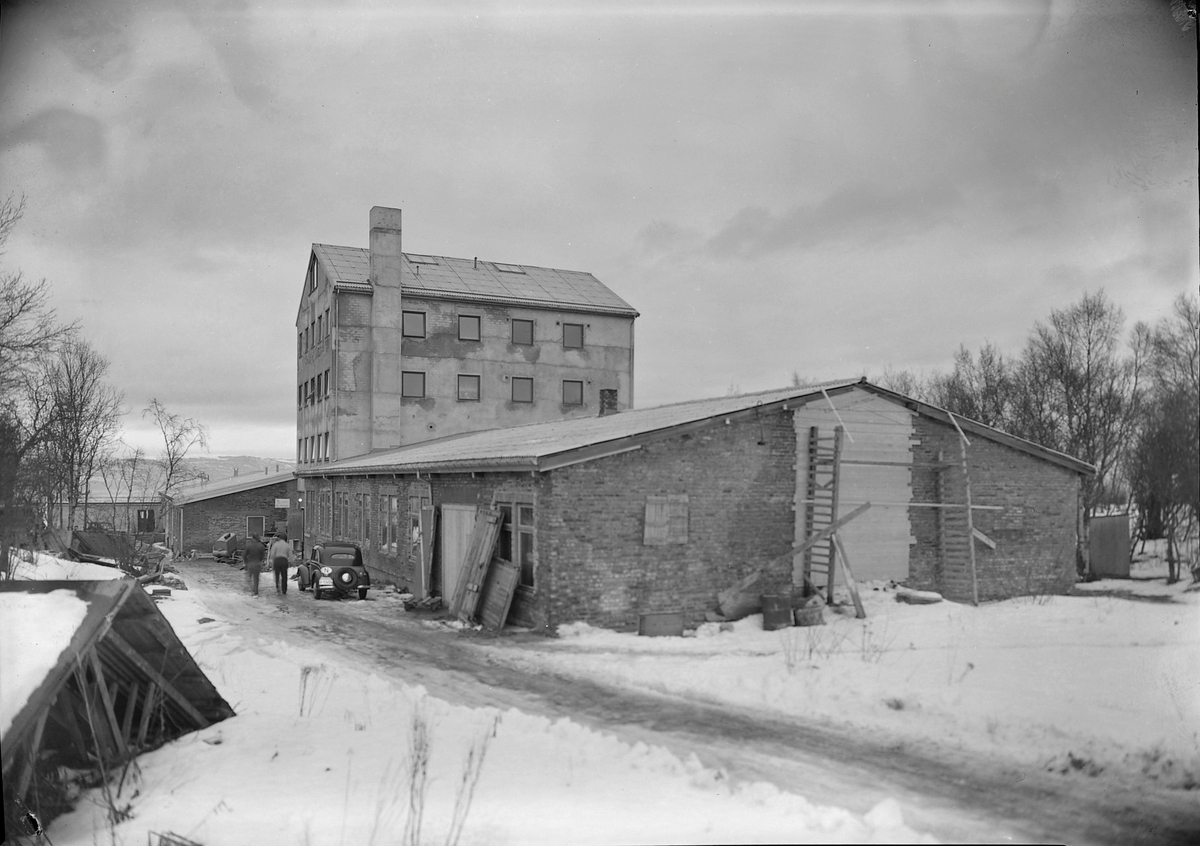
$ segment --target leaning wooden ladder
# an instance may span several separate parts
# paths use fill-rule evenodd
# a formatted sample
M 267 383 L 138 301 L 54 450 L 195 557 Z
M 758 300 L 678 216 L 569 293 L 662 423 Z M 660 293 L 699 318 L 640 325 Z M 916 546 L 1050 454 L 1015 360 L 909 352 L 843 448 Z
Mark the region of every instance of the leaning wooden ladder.
M 809 429 L 807 449 L 807 480 L 805 504 L 806 539 L 818 534 L 837 521 L 840 466 L 843 432 L 842 426 L 836 427 L 832 435 L 822 435 L 818 426 L 813 426 Z M 832 535 L 805 550 L 804 556 L 804 577 L 812 584 L 825 592 L 827 601 L 832 603 L 836 568 L 836 548 Z

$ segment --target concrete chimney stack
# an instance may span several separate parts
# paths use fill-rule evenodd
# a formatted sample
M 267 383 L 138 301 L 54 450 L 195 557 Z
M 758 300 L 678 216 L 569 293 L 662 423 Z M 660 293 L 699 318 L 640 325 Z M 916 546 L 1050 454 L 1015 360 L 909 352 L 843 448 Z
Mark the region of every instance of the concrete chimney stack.
M 369 269 L 371 282 L 377 288 L 399 288 L 401 283 L 401 269 L 403 265 L 401 231 L 401 209 L 375 206 L 370 209 Z

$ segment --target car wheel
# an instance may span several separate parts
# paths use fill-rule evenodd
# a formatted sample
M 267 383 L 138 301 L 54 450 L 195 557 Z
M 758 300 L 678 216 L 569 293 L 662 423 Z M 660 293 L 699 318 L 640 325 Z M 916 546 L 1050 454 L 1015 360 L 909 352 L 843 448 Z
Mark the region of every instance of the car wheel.
M 299 570 L 297 574 L 297 584 L 298 588 L 301 592 L 305 591 L 307 586 L 306 583 L 303 570 Z
M 360 587 L 358 590 L 358 596 L 359 600 L 365 600 L 367 597 L 368 588 L 364 587 Z
M 314 583 L 313 586 L 313 599 L 319 601 L 321 598 L 321 590 L 319 586 Z

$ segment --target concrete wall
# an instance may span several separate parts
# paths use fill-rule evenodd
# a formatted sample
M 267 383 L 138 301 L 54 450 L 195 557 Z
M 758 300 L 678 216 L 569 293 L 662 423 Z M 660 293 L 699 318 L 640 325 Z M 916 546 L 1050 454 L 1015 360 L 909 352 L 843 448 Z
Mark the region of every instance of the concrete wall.
M 980 601 L 1026 595 L 1067 593 L 1075 582 L 1075 557 L 1080 475 L 1061 466 L 977 436 L 969 436 L 968 461 L 973 504 L 985 506 L 1002 506 L 1002 510 L 973 510 L 974 525 L 997 544 L 994 551 L 976 542 L 976 566 Z M 960 521 L 964 513 L 912 506 L 908 515 L 916 543 L 910 549 L 908 586 L 939 591 L 958 601 L 970 600 L 969 589 L 944 569 L 938 541 L 938 520 Z M 940 453 L 944 459 L 955 463 L 960 458 L 959 437 L 953 426 L 920 415 L 914 419 L 913 460 L 918 465 L 936 462 Z M 936 502 L 939 496 L 936 469 L 918 466 L 913 469 L 913 501 Z M 945 493 L 947 501 L 965 502 L 960 473 L 954 468 L 948 472 Z M 953 523 L 959 531 L 965 531 L 961 523 Z
M 334 322 L 336 315 L 331 281 L 317 261 L 317 290 L 311 292 L 306 278 L 296 325 L 298 337 L 302 336 L 305 328 L 315 324 L 321 318 L 322 330 L 306 347 L 299 341 L 296 386 L 300 388 L 318 375 L 333 374 L 333 334 L 325 319 L 328 311 L 329 322 Z M 332 404 L 324 399 L 326 391 L 322 385 L 322 390 L 314 402 L 301 404 L 298 396 L 297 421 L 297 439 L 310 438 L 332 431 Z M 298 462 L 305 460 L 299 443 L 296 452 Z
M 409 296 L 404 308 L 426 313 L 426 338 L 403 338 L 402 370 L 425 372 L 426 396 L 422 399 L 403 399 L 399 413 L 399 443 L 412 443 L 458 433 L 573 417 L 598 415 L 599 389 L 614 388 L 618 391 L 618 408 L 629 409 L 632 396 L 632 318 L 414 298 Z M 513 318 L 535 321 L 533 346 L 511 344 Z M 584 324 L 584 349 L 564 349 L 562 342 L 562 323 Z M 458 378 L 460 374 L 480 376 L 480 400 L 458 400 Z M 480 317 L 481 341 L 462 341 L 458 339 L 459 315 Z M 534 402 L 512 402 L 512 377 L 531 377 L 534 381 Z M 583 381 L 583 405 L 563 405 L 563 380 Z

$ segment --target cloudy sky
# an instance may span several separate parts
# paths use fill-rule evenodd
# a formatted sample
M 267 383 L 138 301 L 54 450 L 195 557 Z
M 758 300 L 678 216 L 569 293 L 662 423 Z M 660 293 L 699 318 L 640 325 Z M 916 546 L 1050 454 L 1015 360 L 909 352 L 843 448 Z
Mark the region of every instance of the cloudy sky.
M 294 451 L 294 322 L 311 242 L 366 247 L 371 205 L 403 208 L 405 250 L 590 271 L 638 309 L 635 400 L 639 406 L 785 385 L 792 375 L 826 378 L 945 367 L 960 342 L 1019 351 L 1033 322 L 1102 286 L 1133 320 L 1159 318 L 1179 292 L 1198 288 L 1196 41 L 1172 19 L 1169 0 L 965 0 L 958 2 L 430 2 L 26 0 L 5 6 L 0 36 L 0 191 L 26 195 L 27 211 L 2 262 L 51 281 L 56 304 L 112 362 L 112 380 L 127 398 L 126 440 L 156 448 L 137 412 L 153 397 L 209 426 L 213 452 L 291 458 Z

